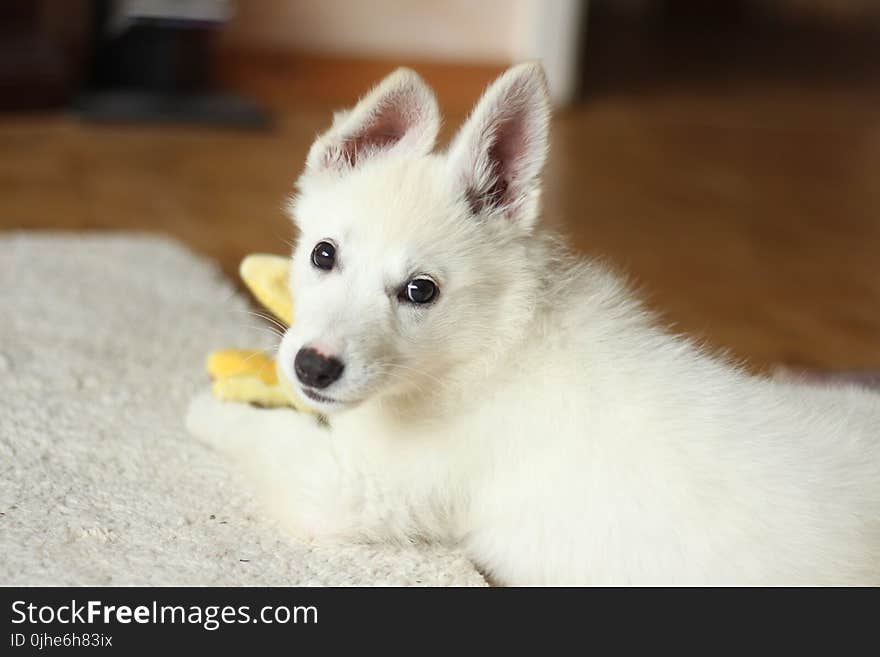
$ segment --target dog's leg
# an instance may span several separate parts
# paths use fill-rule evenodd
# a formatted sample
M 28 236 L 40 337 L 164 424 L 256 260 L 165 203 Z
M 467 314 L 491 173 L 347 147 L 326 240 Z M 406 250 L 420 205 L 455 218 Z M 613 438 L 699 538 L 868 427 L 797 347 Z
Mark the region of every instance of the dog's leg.
M 297 412 L 287 408 L 259 408 L 246 403 L 224 401 L 217 398 L 209 391 L 204 391 L 192 399 L 188 410 L 186 420 L 187 429 L 193 436 L 213 448 L 234 458 L 252 449 L 258 440 L 264 440 L 296 421 Z M 315 421 L 314 417 L 309 416 L 308 420 Z
M 187 417 L 187 428 L 195 437 L 228 456 L 257 484 L 257 491 L 267 509 L 288 530 L 299 538 L 307 540 L 345 538 L 350 539 L 375 534 L 375 527 L 366 527 L 368 515 L 363 516 L 364 502 L 363 477 L 361 473 L 345 470 L 333 450 L 328 429 L 320 425 L 314 416 L 287 409 L 262 409 L 243 404 L 219 401 L 209 393 L 203 393 L 192 400 Z

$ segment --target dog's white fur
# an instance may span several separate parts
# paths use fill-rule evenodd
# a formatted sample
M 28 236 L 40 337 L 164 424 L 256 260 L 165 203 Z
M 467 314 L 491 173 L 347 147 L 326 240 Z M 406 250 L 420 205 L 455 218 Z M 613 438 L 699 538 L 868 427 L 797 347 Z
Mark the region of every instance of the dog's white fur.
M 188 420 L 191 432 L 228 452 L 255 477 L 275 514 L 299 536 L 324 540 L 434 540 L 460 544 L 497 583 L 519 584 L 880 584 L 880 396 L 859 389 L 800 386 L 753 377 L 688 341 L 661 330 L 617 276 L 598 264 L 570 257 L 561 241 L 537 228 L 541 171 L 547 150 L 549 109 L 541 67 L 528 63 L 511 69 L 490 87 L 447 152 L 431 153 L 440 122 L 434 95 L 415 73 L 401 69 L 386 79 L 352 110 L 336 116 L 332 128 L 312 146 L 291 211 L 302 232 L 291 269 L 297 317 L 279 347 L 280 366 L 294 384 L 293 357 L 304 344 L 338 356 L 346 365 L 341 379 L 322 392 L 339 402 L 317 404 L 329 417 L 330 429 L 305 414 L 220 403 L 206 394 L 193 401 Z M 439 298 L 425 307 L 399 301 L 400 286 L 418 273 L 438 282 Z M 330 272 L 311 265 L 311 250 L 322 239 L 337 244 L 337 266 Z

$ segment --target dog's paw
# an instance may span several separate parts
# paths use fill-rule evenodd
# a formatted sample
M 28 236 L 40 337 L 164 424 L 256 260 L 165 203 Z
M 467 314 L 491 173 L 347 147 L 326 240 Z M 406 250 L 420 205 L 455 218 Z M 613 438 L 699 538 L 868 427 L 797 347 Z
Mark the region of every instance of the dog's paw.
M 210 437 L 218 430 L 217 423 L 218 411 L 222 410 L 222 402 L 214 397 L 209 390 L 204 390 L 193 397 L 189 404 L 185 419 L 185 424 L 188 432 L 198 439 L 204 442 L 210 442 Z
M 244 440 L 246 436 L 248 419 L 255 410 L 248 405 L 240 403 L 220 401 L 210 391 L 206 390 L 196 395 L 190 402 L 185 421 L 186 427 L 189 433 L 199 440 L 211 446 L 225 451 L 232 447 L 235 440 Z
M 319 426 L 313 416 L 298 412 L 291 408 L 264 408 L 245 403 L 220 400 L 207 389 L 195 396 L 190 403 L 186 416 L 185 422 L 188 432 L 199 440 L 215 448 L 228 453 L 237 452 L 254 444 L 270 443 L 313 430 Z

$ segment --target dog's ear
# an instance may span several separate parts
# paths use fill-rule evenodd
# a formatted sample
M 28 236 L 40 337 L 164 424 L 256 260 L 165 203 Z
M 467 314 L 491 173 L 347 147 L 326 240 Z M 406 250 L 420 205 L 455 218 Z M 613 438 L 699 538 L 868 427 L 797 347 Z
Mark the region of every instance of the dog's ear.
M 529 228 L 536 221 L 539 211 L 540 176 L 547 155 L 550 112 L 550 104 L 544 72 L 539 63 L 526 63 L 511 68 L 491 84 L 450 146 L 448 157 L 451 173 L 457 180 L 475 216 L 502 215 Z
M 423 154 L 431 151 L 439 129 L 440 119 L 437 103 L 433 93 L 423 80 L 412 70 L 399 68 L 368 93 L 352 109 L 335 115 L 332 127 L 314 142 L 307 157 L 307 167 L 312 170 L 334 170 L 341 171 L 352 168 L 376 154 L 394 150 Z

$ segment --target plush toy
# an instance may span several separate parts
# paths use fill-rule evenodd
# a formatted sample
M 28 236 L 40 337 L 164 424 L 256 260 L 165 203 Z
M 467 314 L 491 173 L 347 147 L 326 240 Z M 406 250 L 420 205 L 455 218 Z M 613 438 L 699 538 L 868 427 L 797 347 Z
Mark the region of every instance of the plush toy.
M 249 403 L 269 407 L 291 406 L 299 410 L 314 413 L 299 397 L 284 377 L 278 375 L 275 361 L 266 352 L 244 349 L 223 349 L 210 353 L 205 367 L 213 380 L 212 392 L 220 400 Z M 292 297 L 287 283 L 289 271 L 289 259 L 281 256 L 261 254 L 251 254 L 242 261 L 239 272 L 244 282 L 255 298 L 283 323 L 289 326 L 293 320 L 293 306 Z

